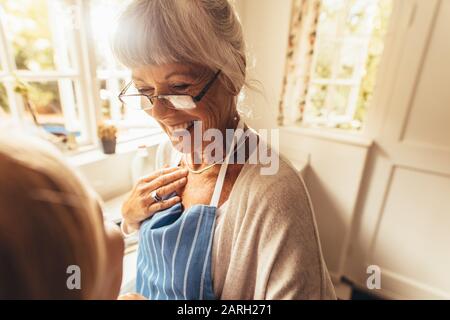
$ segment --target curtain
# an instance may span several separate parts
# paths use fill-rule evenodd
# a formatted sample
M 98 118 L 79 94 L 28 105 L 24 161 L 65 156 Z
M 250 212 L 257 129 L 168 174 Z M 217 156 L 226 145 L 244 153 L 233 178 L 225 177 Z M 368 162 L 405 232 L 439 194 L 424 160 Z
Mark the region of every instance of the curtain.
M 297 124 L 302 121 L 302 117 L 306 102 L 307 93 L 316 37 L 316 33 L 320 10 L 320 0 L 292 0 L 291 18 L 284 76 L 283 80 L 281 96 L 279 104 L 278 124 L 281 126 L 288 124 Z

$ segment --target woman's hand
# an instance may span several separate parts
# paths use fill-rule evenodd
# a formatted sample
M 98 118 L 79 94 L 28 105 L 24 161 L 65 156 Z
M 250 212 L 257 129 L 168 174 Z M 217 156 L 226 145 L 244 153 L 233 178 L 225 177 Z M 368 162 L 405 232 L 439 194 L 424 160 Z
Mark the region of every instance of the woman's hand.
M 171 168 L 165 168 L 140 179 L 133 189 L 129 197 L 124 203 L 122 207 L 122 214 L 127 232 L 138 230 L 142 221 L 150 217 L 155 213 L 161 210 L 168 208 L 181 201 L 181 199 L 178 195 L 167 200 L 163 200 L 159 202 L 155 202 L 151 195 L 151 191 L 156 191 L 158 196 L 163 197 L 168 195 L 186 185 L 188 171 L 179 167 L 173 167 Z

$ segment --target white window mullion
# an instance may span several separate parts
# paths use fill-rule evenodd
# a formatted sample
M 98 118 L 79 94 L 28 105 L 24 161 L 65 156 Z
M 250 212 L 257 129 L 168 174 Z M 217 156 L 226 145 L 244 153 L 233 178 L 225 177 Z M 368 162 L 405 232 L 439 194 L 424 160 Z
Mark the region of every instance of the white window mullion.
M 64 121 L 67 131 L 72 132 L 78 131 L 80 128 L 80 124 L 78 120 L 78 116 L 76 110 L 75 101 L 75 97 L 73 89 L 72 80 L 59 80 L 58 85 L 60 96 L 61 102 L 61 106 L 63 113 Z
M 44 71 L 33 72 L 24 70 L 19 70 L 14 73 L 18 78 L 29 81 L 36 82 L 57 81 L 63 79 L 71 79 L 78 78 L 79 74 L 74 72 Z
M 74 53 L 74 58 L 75 69 L 80 71 L 79 84 L 81 90 L 77 90 L 77 100 L 79 104 L 79 116 L 82 127 L 82 131 L 86 133 L 86 142 L 89 143 L 97 144 L 96 133 L 97 124 L 101 116 L 100 104 L 99 97 L 97 97 L 98 87 L 95 71 L 95 56 L 90 44 L 89 29 L 89 3 L 85 0 L 74 0 L 73 2 L 75 15 L 74 38 L 72 49 Z
M 110 95 L 109 97 L 111 112 L 111 117 L 114 121 L 119 122 L 121 119 L 121 104 L 117 97 L 120 92 L 118 81 L 119 79 L 114 78 L 110 78 L 106 80 L 106 88 Z
M 345 9 L 339 11 L 338 18 L 338 26 L 335 35 L 336 39 L 342 39 L 342 41 L 333 41 L 334 47 L 334 53 L 331 65 L 331 74 L 330 79 L 333 80 L 338 79 L 338 73 L 341 61 L 341 57 L 342 49 L 346 42 L 344 31 L 345 27 L 345 23 L 347 15 L 350 10 L 350 3 L 348 0 L 345 4 Z M 336 85 L 330 86 L 329 84 L 325 101 L 325 106 L 327 117 L 328 118 L 334 106 L 337 89 Z
M 105 80 L 109 78 L 126 79 L 130 78 L 131 76 L 131 72 L 128 70 L 114 70 L 110 69 L 106 70 L 103 70 L 99 69 L 101 70 L 97 70 L 97 77 L 102 80 Z
M 321 78 L 317 78 L 310 81 L 312 84 L 321 85 L 337 85 L 348 86 L 357 85 L 360 80 L 356 79 L 358 78 L 344 79 L 333 79 Z
M 15 93 L 14 89 L 16 84 L 15 81 L 14 74 L 16 67 L 13 54 L 12 55 L 6 34 L 5 23 L 6 19 L 6 15 L 1 6 L 0 7 L 0 57 L 3 71 L 6 76 L 9 76 L 9 79 L 4 82 L 6 90 L 8 101 L 9 106 L 11 114 L 16 122 L 20 123 L 24 117 L 24 105 L 22 97 L 16 93 Z
M 16 93 L 15 93 L 14 89 L 16 84 L 15 85 L 15 81 L 8 81 L 4 83 L 7 95 L 10 111 L 14 121 L 18 123 L 18 124 L 22 124 L 22 120 L 24 117 L 24 103 L 22 97 Z
M 359 94 L 360 92 L 362 81 L 365 75 L 368 56 L 371 37 L 371 33 L 367 33 L 362 41 L 359 52 L 360 53 L 355 64 L 355 68 L 354 75 L 357 85 L 353 86 L 349 99 L 349 102 L 347 112 L 347 116 L 351 119 L 353 119 L 356 112 Z M 373 22 L 375 17 L 373 15 L 368 18 L 367 23 L 367 30 L 373 30 Z M 375 6 L 375 3 L 370 4 Z
M 67 42 L 67 36 L 65 33 L 66 27 L 61 27 L 67 24 L 62 7 L 60 6 L 61 2 L 58 3 L 53 0 L 49 0 L 48 3 L 48 11 L 50 27 L 52 33 L 55 67 L 58 71 L 70 71 L 70 62 L 68 54 L 69 50 L 69 46 Z M 75 101 L 74 88 L 72 84 L 72 80 L 66 79 L 62 79 L 59 77 L 57 82 L 59 91 L 62 111 L 64 119 L 64 123 L 67 131 L 72 132 L 78 131 L 80 128 Z

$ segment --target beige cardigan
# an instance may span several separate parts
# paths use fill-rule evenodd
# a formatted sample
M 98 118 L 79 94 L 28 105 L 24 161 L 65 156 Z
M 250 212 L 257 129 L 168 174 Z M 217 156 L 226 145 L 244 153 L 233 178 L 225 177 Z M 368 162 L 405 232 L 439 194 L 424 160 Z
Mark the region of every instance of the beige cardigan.
M 260 175 L 261 164 L 245 164 L 242 169 L 233 187 L 224 210 L 217 218 L 212 251 L 212 269 L 214 290 L 217 297 L 222 300 L 235 299 L 336 299 L 335 292 L 322 256 L 316 224 L 308 194 L 302 179 L 287 161 L 281 157 L 278 173 L 274 175 Z M 156 157 L 157 168 L 174 163 L 173 160 L 177 158 L 177 152 L 167 140 L 159 146 Z

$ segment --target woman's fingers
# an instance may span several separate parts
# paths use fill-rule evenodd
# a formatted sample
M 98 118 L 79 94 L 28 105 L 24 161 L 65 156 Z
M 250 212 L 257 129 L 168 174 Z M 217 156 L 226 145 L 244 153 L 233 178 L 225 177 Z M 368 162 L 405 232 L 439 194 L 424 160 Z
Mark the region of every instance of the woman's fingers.
M 169 173 L 163 174 L 159 176 L 151 181 L 145 184 L 146 185 L 142 187 L 142 192 L 144 193 L 151 192 L 151 191 L 159 189 L 161 187 L 187 176 L 188 172 L 186 169 L 182 169 L 178 168 L 177 170 Z
M 141 178 L 140 182 L 136 185 L 129 199 L 124 204 L 122 207 L 122 215 L 127 223 L 127 225 L 134 226 L 149 218 L 156 212 L 172 206 L 181 200 L 179 197 L 175 197 L 155 203 L 154 199 L 151 197 L 151 193 L 156 190 L 157 194 L 161 197 L 166 196 L 170 194 L 186 184 L 188 171 L 179 167 L 170 167 L 155 172 L 145 177 Z
M 153 202 L 147 205 L 144 210 L 141 211 L 138 217 L 139 221 L 143 221 L 149 218 L 158 211 L 160 211 L 168 208 L 172 206 L 181 201 L 181 199 L 179 196 L 175 196 L 165 200 L 163 200 L 159 202 Z
M 188 178 L 184 177 L 182 178 L 174 181 L 168 184 L 157 189 L 156 190 L 158 196 L 163 197 L 169 195 L 179 189 L 186 184 Z M 149 205 L 155 202 L 155 201 L 152 197 L 150 192 L 146 200 L 146 201 L 145 205 Z
M 148 208 L 148 212 L 150 212 L 150 216 L 157 212 L 168 208 L 172 206 L 181 201 L 181 197 L 177 196 L 172 197 L 172 198 L 151 204 Z
M 141 181 L 146 182 L 150 182 L 155 179 L 163 175 L 180 170 L 180 168 L 178 167 L 163 167 L 163 169 L 158 170 L 148 175 L 141 178 Z
M 162 197 L 162 196 L 166 196 L 179 189 L 184 186 L 187 182 L 187 178 L 185 177 L 183 177 L 157 189 L 157 194 Z

